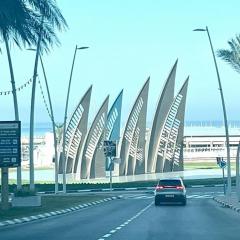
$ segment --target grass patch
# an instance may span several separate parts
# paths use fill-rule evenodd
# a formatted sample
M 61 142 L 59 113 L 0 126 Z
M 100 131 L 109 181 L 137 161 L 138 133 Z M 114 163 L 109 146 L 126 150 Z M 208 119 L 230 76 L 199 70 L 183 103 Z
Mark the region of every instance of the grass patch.
M 205 169 L 219 169 L 219 167 L 216 162 L 200 162 L 196 161 L 198 162 L 185 162 L 184 165 L 184 169 L 187 170 Z M 231 169 L 234 170 L 235 170 L 235 162 L 234 164 L 232 163 Z
M 214 162 L 185 162 L 184 167 L 185 171 L 187 168 L 187 170 L 202 169 L 217 169 L 220 167 Z
M 103 199 L 111 196 L 109 195 L 93 195 L 75 196 L 71 195 L 67 196 L 52 195 L 50 196 L 42 196 L 42 206 L 38 207 L 18 207 L 10 208 L 10 209 L 6 211 L 2 211 L 0 207 L 0 221 L 9 220 L 16 218 L 18 218 L 36 215 L 53 211 L 61 210 L 67 208 L 77 206 L 77 205 L 91 202 Z M 1 208 L 1 203 L 0 206 Z

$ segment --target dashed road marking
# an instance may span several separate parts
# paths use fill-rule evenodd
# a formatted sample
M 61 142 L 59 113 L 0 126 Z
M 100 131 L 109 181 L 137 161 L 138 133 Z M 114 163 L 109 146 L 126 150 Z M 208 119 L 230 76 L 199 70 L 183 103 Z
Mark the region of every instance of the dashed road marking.
M 142 214 L 149 208 L 153 205 L 153 202 L 152 202 L 144 208 L 142 209 L 135 215 L 131 218 L 126 221 L 114 229 L 110 230 L 109 233 L 106 234 L 100 238 L 96 239 L 99 240 L 104 240 L 108 238 L 113 234 L 120 230 L 126 226 L 130 223 L 136 218 Z

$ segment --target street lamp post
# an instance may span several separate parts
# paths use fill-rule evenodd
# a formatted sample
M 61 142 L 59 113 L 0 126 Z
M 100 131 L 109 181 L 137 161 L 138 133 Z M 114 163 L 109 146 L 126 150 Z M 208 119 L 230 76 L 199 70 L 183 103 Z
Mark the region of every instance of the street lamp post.
M 228 124 L 226 110 L 224 98 L 221 81 L 215 55 L 211 39 L 207 25 L 205 29 L 195 29 L 192 31 L 203 31 L 207 32 L 208 37 L 214 62 L 217 75 L 218 82 L 221 98 L 222 105 L 224 118 L 225 131 L 226 137 L 227 158 L 227 170 L 228 174 L 227 183 L 228 181 L 227 188 L 227 195 L 230 196 L 231 194 L 231 167 L 230 156 L 229 137 Z
M 40 32 L 38 40 L 37 45 L 35 60 L 33 76 L 32 85 L 31 107 L 30 114 L 30 127 L 29 132 L 30 130 L 29 139 L 29 165 L 30 169 L 29 174 L 30 172 L 30 191 L 35 191 L 34 176 L 34 153 L 33 155 L 34 147 L 34 119 L 35 101 L 36 81 L 37 75 L 38 63 L 40 52 L 41 43 L 42 39 L 42 30 L 43 18 L 42 16 L 42 20 Z
M 54 143 L 55 159 L 54 163 L 55 167 L 55 194 L 58 193 L 58 157 L 57 148 L 57 144 L 56 127 L 55 129 L 56 124 L 55 123 L 53 111 L 51 97 L 50 98 L 50 93 L 48 85 L 48 83 L 45 70 L 42 59 L 41 54 L 40 56 L 40 60 L 44 76 L 46 86 L 47 90 L 48 97 L 50 109 L 51 118 L 53 131 Z
M 50 109 L 51 119 L 53 131 L 54 141 L 55 160 L 55 195 L 58 191 L 58 161 L 57 146 L 57 142 L 56 131 L 55 127 L 56 125 L 55 123 L 53 111 L 51 97 L 50 98 L 50 93 L 48 85 L 48 83 L 45 70 L 42 59 L 41 54 L 40 56 L 40 60 L 43 73 L 46 87 L 48 96 L 49 103 Z M 35 51 L 36 51 L 36 49 L 32 49 L 30 48 L 26 50 Z
M 74 53 L 72 65 L 71 69 L 69 82 L 68 87 L 66 102 L 65 111 L 64 119 L 63 130 L 63 142 L 62 157 L 63 175 L 63 193 L 66 193 L 66 155 L 65 151 L 66 145 L 66 126 L 67 116 L 68 106 L 70 91 L 71 84 L 73 71 L 75 61 L 77 50 L 80 50 L 90 48 L 88 47 L 79 47 L 76 45 Z

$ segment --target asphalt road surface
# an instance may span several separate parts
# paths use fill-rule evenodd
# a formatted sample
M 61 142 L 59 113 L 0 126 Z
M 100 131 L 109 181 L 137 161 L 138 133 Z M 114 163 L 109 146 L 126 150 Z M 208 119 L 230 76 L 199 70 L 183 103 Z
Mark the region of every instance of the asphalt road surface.
M 212 200 L 213 192 L 218 195 L 221 195 L 221 189 L 217 188 L 188 189 L 188 199 L 187 206 L 173 205 L 165 205 L 156 207 L 153 203 L 154 198 L 152 193 L 142 192 L 132 192 L 122 193 L 123 198 L 105 203 L 75 212 L 38 221 L 0 228 L 0 239 L 3 240 L 63 240 L 126 240 L 149 240 L 153 239 L 170 240 L 174 240 L 178 239 L 183 240 L 240 240 L 240 214 L 237 213 L 230 209 L 222 207 Z

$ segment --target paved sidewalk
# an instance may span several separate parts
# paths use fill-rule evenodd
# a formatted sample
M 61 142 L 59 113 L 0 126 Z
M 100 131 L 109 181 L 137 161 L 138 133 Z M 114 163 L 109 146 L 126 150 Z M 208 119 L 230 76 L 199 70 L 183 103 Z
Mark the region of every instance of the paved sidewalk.
M 240 202 L 238 200 L 236 195 L 233 195 L 229 197 L 227 196 L 218 196 L 213 198 L 215 201 L 221 204 L 226 207 L 228 207 L 239 213 L 240 213 Z

